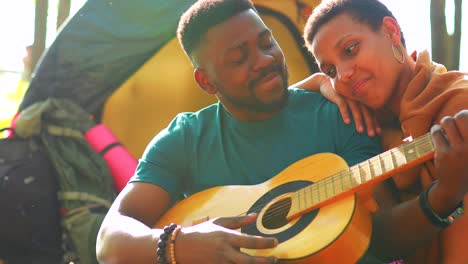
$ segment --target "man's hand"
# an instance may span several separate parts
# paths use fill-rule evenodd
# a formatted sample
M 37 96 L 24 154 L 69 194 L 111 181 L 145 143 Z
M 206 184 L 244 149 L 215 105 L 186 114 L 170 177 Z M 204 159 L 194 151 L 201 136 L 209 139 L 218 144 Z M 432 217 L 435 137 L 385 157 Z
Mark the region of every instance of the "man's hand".
M 177 262 L 182 264 L 199 263 L 213 264 L 230 263 L 268 264 L 277 262 L 274 257 L 254 257 L 241 252 L 239 248 L 256 249 L 274 248 L 278 243 L 277 239 L 243 234 L 234 230 L 247 225 L 252 224 L 256 219 L 256 214 L 238 217 L 220 218 L 205 222 L 194 226 L 182 228 L 176 240 L 175 248 L 176 248 L 175 254 Z
M 344 97 L 336 92 L 329 77 L 323 73 L 315 73 L 307 78 L 291 86 L 296 87 L 310 91 L 320 91 L 323 96 L 337 105 L 342 116 L 343 120 L 348 125 L 351 121 L 349 112 L 351 111 L 355 124 L 356 130 L 360 133 L 364 133 L 364 123 L 368 134 L 371 137 L 381 133 L 381 129 L 376 119 L 374 112 L 366 106 L 356 101 Z

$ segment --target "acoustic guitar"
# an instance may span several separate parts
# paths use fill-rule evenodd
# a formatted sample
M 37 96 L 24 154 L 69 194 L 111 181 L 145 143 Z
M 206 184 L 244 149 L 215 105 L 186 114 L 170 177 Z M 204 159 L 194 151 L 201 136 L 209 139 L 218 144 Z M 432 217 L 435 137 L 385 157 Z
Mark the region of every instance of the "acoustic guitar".
M 420 164 L 432 158 L 434 150 L 430 134 L 428 133 L 412 141 L 399 146 L 351 167 L 339 156 L 329 153 L 316 154 L 295 162 L 270 180 L 260 184 L 245 186 L 239 185 L 215 187 L 197 193 L 177 203 L 156 223 L 155 227 L 162 227 L 172 222 L 185 226 L 192 225 L 215 218 L 258 213 L 256 222 L 239 230 L 243 233 L 277 238 L 279 243 L 275 248 L 258 250 L 240 249 L 245 253 L 258 256 L 275 256 L 282 263 L 355 263 L 365 252 L 369 245 L 371 230 L 371 213 L 357 194 L 366 192 L 372 185 L 385 179 L 396 173 Z

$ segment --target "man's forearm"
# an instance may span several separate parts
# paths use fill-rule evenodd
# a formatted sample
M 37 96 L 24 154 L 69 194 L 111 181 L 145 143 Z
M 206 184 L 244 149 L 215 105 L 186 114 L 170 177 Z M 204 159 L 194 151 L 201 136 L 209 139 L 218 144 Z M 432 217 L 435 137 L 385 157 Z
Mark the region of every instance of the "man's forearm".
M 159 230 L 155 230 L 148 227 L 135 219 L 118 214 L 108 215 L 102 225 L 97 238 L 96 250 L 98 261 L 101 263 L 117 263 L 121 264 L 128 263 L 154 263 L 156 259 L 156 248 L 159 235 Z

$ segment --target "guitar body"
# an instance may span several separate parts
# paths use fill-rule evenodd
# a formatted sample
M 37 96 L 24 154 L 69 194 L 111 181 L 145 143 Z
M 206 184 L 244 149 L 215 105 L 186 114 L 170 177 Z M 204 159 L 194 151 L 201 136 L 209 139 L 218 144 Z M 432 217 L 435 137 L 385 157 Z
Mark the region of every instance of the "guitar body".
M 355 195 L 345 197 L 325 206 L 299 216 L 289 221 L 286 217 L 291 207 L 291 199 L 294 192 L 304 187 L 315 183 L 339 172 L 348 169 L 346 162 L 337 155 L 326 153 L 311 156 L 294 163 L 270 180 L 257 185 L 245 186 L 227 186 L 211 188 L 195 194 L 179 202 L 162 217 L 155 226 L 162 227 L 172 222 L 184 226 L 188 226 L 214 218 L 244 215 L 253 212 L 259 213 L 256 223 L 242 228 L 240 232 L 251 234 L 277 238 L 280 243 L 274 249 L 252 250 L 241 249 L 247 254 L 259 256 L 276 256 L 281 263 L 355 263 L 364 253 L 368 248 L 371 232 L 371 215 L 364 205 L 358 202 Z

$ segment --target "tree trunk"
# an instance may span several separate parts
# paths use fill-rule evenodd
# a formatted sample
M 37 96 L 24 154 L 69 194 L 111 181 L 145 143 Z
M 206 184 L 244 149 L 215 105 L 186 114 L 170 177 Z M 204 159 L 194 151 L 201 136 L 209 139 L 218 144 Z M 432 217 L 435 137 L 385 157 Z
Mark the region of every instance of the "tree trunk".
M 69 17 L 71 4 L 71 0 L 60 0 L 59 2 L 57 20 L 57 24 L 56 26 L 58 30 L 62 25 L 65 20 Z
M 40 57 L 45 49 L 47 25 L 48 1 L 49 0 L 36 0 L 35 9 L 35 20 L 34 41 L 32 49 L 31 71 L 33 71 Z
M 432 56 L 433 61 L 443 64 L 447 67 L 448 70 L 455 70 L 459 69 L 460 59 L 461 26 L 462 16 L 462 0 L 453 0 L 454 2 L 455 13 L 453 18 L 454 20 L 454 30 L 453 34 L 448 34 L 446 23 L 445 9 L 446 1 L 444 0 L 431 0 L 430 15 L 431 20 Z

